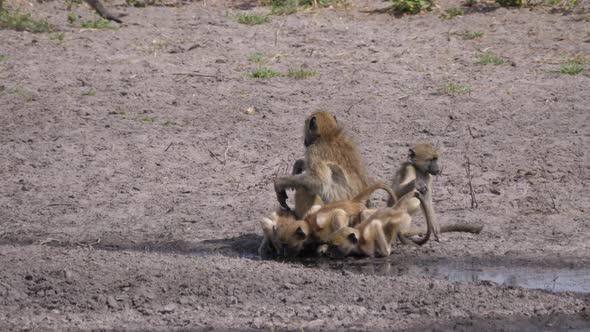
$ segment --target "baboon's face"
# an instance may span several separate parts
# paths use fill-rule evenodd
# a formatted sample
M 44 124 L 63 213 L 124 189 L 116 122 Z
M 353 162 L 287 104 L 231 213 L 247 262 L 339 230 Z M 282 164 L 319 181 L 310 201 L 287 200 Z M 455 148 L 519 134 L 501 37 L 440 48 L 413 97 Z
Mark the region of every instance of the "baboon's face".
M 354 253 L 358 245 L 359 239 L 359 232 L 357 229 L 350 227 L 343 227 L 332 234 L 328 242 L 327 255 L 334 258 L 338 258 L 350 255 L 352 253 Z
M 305 148 L 313 144 L 320 138 L 322 134 L 328 134 L 338 129 L 337 121 L 335 116 L 328 112 L 315 112 L 308 117 L 305 122 L 304 133 L 304 142 Z
M 302 220 L 295 220 L 293 222 L 278 224 L 274 231 L 276 235 L 278 250 L 279 255 L 290 257 L 296 256 L 303 250 L 306 243 L 309 241 L 310 231 L 308 224 Z
M 414 148 L 409 150 L 408 158 L 411 163 L 423 173 L 426 174 L 438 175 L 441 173 L 441 169 L 438 164 L 439 152 L 434 149 L 431 144 L 417 144 Z

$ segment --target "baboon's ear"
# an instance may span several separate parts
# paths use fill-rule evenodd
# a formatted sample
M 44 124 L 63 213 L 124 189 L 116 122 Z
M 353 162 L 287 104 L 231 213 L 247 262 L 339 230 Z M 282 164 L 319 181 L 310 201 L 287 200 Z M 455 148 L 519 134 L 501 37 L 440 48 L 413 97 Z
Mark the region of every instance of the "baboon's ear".
M 329 216 L 328 217 L 324 214 L 323 214 L 316 216 L 316 223 L 319 228 L 322 229 L 325 227 L 328 220 Z
M 307 238 L 307 234 L 300 228 L 302 227 L 298 227 L 296 231 L 295 230 L 295 235 L 297 239 L 301 240 L 305 240 Z
M 272 220 L 267 218 L 263 218 L 260 222 L 260 224 L 265 234 L 271 234 L 273 231 L 274 233 L 274 228 L 276 224 L 276 222 Z
M 347 237 L 348 239 L 351 243 L 356 245 L 358 243 L 358 239 L 355 233 L 350 233 Z
M 414 163 L 415 161 L 416 153 L 414 149 L 410 148 L 408 152 L 408 158 L 409 162 Z
M 308 211 L 305 215 L 307 216 L 308 215 L 313 214 L 317 212 L 321 209 L 322 206 L 320 205 L 313 205 Z
M 317 120 L 315 116 L 311 118 L 309 124 L 309 129 L 312 131 L 316 131 L 317 129 Z

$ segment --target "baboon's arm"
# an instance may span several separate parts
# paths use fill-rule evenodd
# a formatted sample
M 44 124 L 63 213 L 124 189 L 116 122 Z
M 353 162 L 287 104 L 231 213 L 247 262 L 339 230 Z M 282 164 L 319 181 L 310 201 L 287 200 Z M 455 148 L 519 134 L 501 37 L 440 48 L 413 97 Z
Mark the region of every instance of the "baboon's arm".
M 299 175 L 294 175 L 280 178 L 276 179 L 274 184 L 275 190 L 279 204 L 286 210 L 291 210 L 286 201 L 288 198 L 286 191 L 286 189 L 295 189 L 302 188 L 313 194 L 318 194 L 321 188 L 321 183 L 318 179 L 307 174 L 301 174 Z
M 415 179 L 400 187 L 396 188 L 395 189 L 395 193 L 398 198 L 404 196 L 416 188 L 416 181 Z

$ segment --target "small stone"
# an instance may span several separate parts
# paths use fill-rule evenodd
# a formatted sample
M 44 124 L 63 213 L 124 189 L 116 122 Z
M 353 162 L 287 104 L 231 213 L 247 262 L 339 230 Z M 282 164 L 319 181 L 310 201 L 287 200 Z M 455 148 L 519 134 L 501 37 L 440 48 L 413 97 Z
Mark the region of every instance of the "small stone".
M 166 305 L 159 311 L 162 313 L 171 313 L 175 311 L 177 307 L 176 304 L 172 303 Z
M 69 270 L 65 270 L 64 269 L 63 274 L 66 280 L 67 279 L 71 279 L 73 277 L 73 273 Z
M 256 109 L 252 106 L 247 108 L 242 112 L 248 115 L 251 115 L 256 113 Z
M 113 309 L 117 309 L 119 306 L 117 302 L 113 296 L 108 296 L 106 301 L 108 306 Z
M 298 287 L 295 285 L 290 283 L 286 283 L 282 286 L 284 286 L 284 288 L 290 290 L 295 289 Z

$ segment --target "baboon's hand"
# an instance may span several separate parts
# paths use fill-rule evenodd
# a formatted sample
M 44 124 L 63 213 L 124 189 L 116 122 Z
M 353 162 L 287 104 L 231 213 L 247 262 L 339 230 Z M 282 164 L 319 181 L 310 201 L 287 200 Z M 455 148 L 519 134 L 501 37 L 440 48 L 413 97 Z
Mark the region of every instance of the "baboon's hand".
M 285 189 L 280 186 L 276 183 L 275 184 L 275 190 L 277 198 L 278 201 L 282 208 L 286 209 L 284 210 L 290 211 L 290 207 L 287 204 L 288 195 L 287 194 Z
M 424 182 L 417 182 L 416 184 L 416 188 L 419 193 L 423 195 L 425 195 L 428 191 L 428 185 Z

